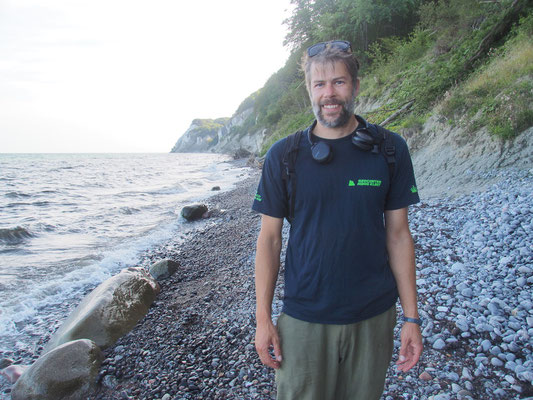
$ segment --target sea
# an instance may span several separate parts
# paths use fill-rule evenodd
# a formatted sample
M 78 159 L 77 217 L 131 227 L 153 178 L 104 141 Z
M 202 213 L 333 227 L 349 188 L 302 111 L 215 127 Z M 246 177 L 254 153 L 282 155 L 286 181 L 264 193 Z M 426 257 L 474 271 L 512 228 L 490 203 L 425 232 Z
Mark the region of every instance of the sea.
M 206 200 L 215 193 L 230 190 L 240 181 L 248 177 L 248 169 L 224 155 L 206 154 L 170 153 L 166 154 L 0 154 L 0 358 L 8 356 L 24 363 L 26 358 L 36 354 L 40 345 L 92 288 L 125 268 L 138 265 L 141 255 L 190 229 L 195 223 L 187 223 L 180 215 L 183 206 Z

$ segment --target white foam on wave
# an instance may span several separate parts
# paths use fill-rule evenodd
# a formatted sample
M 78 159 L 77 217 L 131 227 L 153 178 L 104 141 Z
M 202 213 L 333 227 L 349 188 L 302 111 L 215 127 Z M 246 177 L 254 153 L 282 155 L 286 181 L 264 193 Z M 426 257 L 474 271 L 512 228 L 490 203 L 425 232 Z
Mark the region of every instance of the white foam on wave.
M 180 206 L 187 202 L 202 201 L 211 196 L 234 188 L 237 182 L 245 178 L 248 174 L 247 169 L 224 163 L 219 159 L 205 167 L 198 166 L 197 155 L 192 155 L 190 172 L 182 176 L 189 182 L 195 181 L 200 184 L 185 188 L 183 184 L 162 187 L 154 190 L 153 196 L 158 194 L 158 201 L 153 204 L 135 207 L 131 204 L 110 204 L 117 213 L 134 213 L 137 219 L 142 217 L 150 207 L 159 207 L 159 211 L 147 219 L 145 229 L 135 232 L 133 237 L 117 237 L 113 244 L 108 242 L 109 248 L 93 249 L 92 253 L 78 258 L 53 262 L 49 261 L 49 265 L 41 258 L 34 269 L 28 267 L 18 280 L 5 281 L 8 295 L 0 297 L 0 351 L 10 352 L 16 349 L 26 349 L 30 352 L 41 337 L 51 333 L 83 297 L 86 293 L 124 268 L 138 265 L 141 253 L 163 243 L 178 233 L 184 233 L 188 226 L 180 224 L 183 220 L 179 217 Z M 85 231 L 90 227 L 67 224 L 70 230 L 76 228 Z M 168 199 L 166 195 L 171 195 L 176 193 L 180 194 L 179 198 Z M 220 187 L 220 191 L 214 192 L 210 190 L 215 184 Z M 65 243 L 64 235 L 60 242 Z
M 61 320 L 66 319 L 65 308 L 69 311 L 83 298 L 84 294 L 124 268 L 138 265 L 141 253 L 162 243 L 175 236 L 177 231 L 183 233 L 185 228 L 182 224 L 182 219 L 177 216 L 179 209 L 173 213 L 167 213 L 168 220 L 149 230 L 139 237 L 122 242 L 113 248 L 103 251 L 97 262 L 81 260 L 76 268 L 64 274 L 45 281 L 31 283 L 28 287 L 21 288 L 15 296 L 8 301 L 2 300 L 0 315 L 0 336 L 4 337 L 0 347 L 0 351 L 8 351 L 16 349 L 27 349 L 29 344 L 26 335 L 33 336 L 45 333 L 43 329 L 51 330 Z M 224 192 L 233 188 L 239 179 L 236 173 L 232 176 L 218 177 Z M 204 199 L 219 192 L 208 192 L 204 191 L 198 193 L 194 201 Z
M 54 315 L 54 310 L 61 312 L 62 308 L 57 307 L 69 302 L 72 309 L 79 302 L 85 293 L 120 271 L 121 269 L 138 265 L 140 253 L 171 238 L 175 233 L 180 222 L 174 217 L 174 221 L 160 226 L 146 235 L 123 243 L 112 249 L 103 252 L 100 261 L 81 266 L 57 278 L 29 285 L 7 301 L 2 301 L 2 306 L 0 314 L 0 334 L 3 338 L 0 351 L 13 350 L 13 346 L 19 341 L 20 335 L 36 333 L 43 322 L 50 324 L 59 319 L 64 319 L 67 315 Z M 16 347 L 20 349 L 20 343 Z

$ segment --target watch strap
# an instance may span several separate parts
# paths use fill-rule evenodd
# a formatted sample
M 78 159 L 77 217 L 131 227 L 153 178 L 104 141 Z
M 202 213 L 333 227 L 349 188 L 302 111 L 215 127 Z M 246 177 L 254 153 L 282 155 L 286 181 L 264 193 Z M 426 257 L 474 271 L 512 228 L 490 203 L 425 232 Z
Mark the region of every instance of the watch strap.
M 418 318 L 412 318 L 404 316 L 403 315 L 402 320 L 405 322 L 409 322 L 414 323 L 420 326 L 422 325 L 422 320 Z

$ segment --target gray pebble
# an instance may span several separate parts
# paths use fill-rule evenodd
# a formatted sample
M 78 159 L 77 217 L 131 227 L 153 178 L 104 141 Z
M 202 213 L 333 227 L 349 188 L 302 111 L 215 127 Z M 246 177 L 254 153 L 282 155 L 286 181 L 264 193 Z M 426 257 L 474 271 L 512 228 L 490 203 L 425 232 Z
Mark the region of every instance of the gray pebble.
M 446 343 L 440 338 L 434 342 L 432 347 L 437 350 L 441 350 L 445 348 L 446 347 Z

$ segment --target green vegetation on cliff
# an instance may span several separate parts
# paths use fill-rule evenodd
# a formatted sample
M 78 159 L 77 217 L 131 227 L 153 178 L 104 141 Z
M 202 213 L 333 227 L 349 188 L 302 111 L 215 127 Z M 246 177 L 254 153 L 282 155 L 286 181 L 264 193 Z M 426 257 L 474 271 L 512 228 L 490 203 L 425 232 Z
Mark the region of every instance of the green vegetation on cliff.
M 192 123 L 195 127 L 195 132 L 209 134 L 216 131 L 224 126 L 229 120 L 229 118 L 219 118 L 217 119 L 195 119 Z
M 244 101 L 238 111 L 246 109 L 253 105 L 253 111 L 240 129 L 252 129 L 267 128 L 268 139 L 262 150 L 263 154 L 274 141 L 308 125 L 314 119 L 299 62 L 305 48 L 314 42 L 335 39 L 346 39 L 352 42 L 355 51 L 362 62 L 360 104 L 373 104 L 372 109 L 366 109 L 363 113 L 371 122 L 381 123 L 388 119 L 387 127 L 399 131 L 406 128 L 416 129 L 422 125 L 430 114 L 436 111 L 452 123 L 462 125 L 472 131 L 486 126 L 490 133 L 504 139 L 509 139 L 533 124 L 533 7 L 528 0 L 324 0 L 291 0 L 295 7 L 292 16 L 285 21 L 289 29 L 285 43 L 293 50 L 284 67 L 270 77 L 265 86 Z

